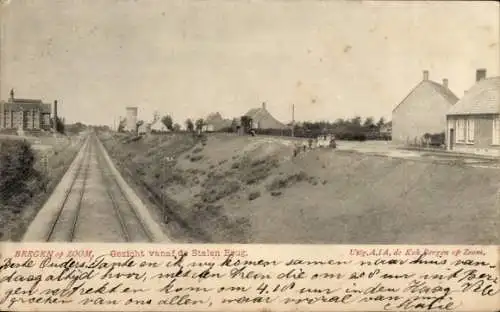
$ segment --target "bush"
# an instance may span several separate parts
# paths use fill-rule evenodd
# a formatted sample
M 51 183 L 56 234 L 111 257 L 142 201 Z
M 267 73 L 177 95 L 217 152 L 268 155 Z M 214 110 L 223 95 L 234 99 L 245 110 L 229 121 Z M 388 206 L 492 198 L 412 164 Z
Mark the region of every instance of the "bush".
M 272 169 L 278 167 L 279 163 L 277 159 L 273 158 L 269 158 L 254 160 L 252 161 L 246 158 L 237 163 L 233 163 L 232 168 L 235 169 L 237 168 L 240 169 L 240 177 L 241 181 L 248 185 L 257 183 L 267 178 L 270 174 Z
M 287 175 L 288 176 L 279 176 L 274 179 L 267 187 L 268 191 L 273 191 L 285 188 L 290 186 L 298 182 L 308 179 L 308 177 L 306 173 L 302 171 L 301 172 Z
M 42 176 L 35 168 L 35 155 L 30 145 L 27 141 L 8 140 L 0 142 L 0 203 L 7 203 L 12 199 L 18 204 L 22 204 L 29 198 L 25 196 L 31 196 L 34 187 L 42 180 Z
M 190 160 L 191 162 L 195 162 L 200 160 L 204 157 L 201 155 L 193 155 L 195 156 L 191 156 Z
M 184 185 L 186 184 L 186 180 L 183 175 L 183 172 L 179 170 L 173 169 L 174 170 L 169 170 L 164 174 L 163 179 L 163 183 L 168 184 L 177 184 Z
M 138 141 L 142 139 L 142 136 L 138 135 L 139 136 L 133 136 L 129 138 L 124 139 L 122 142 L 123 144 L 127 144 Z
M 255 192 L 251 192 L 248 196 L 248 200 L 252 201 L 253 200 L 261 196 L 261 193 L 258 191 L 253 191 Z
M 433 146 L 440 146 L 444 144 L 445 144 L 445 133 L 443 132 L 441 133 L 431 134 L 430 137 L 430 145 Z
M 221 199 L 238 192 L 241 188 L 240 184 L 236 181 L 219 180 L 219 183 L 207 183 L 207 180 L 205 184 L 206 188 L 201 196 L 202 201 L 208 203 L 213 203 Z
M 227 162 L 227 159 L 225 159 L 220 161 L 219 160 L 218 165 L 221 165 Z

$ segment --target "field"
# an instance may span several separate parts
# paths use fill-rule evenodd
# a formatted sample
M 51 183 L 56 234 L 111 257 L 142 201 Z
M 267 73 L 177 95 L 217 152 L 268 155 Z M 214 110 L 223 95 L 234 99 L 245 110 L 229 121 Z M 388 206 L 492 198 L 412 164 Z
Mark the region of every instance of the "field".
M 275 243 L 336 243 L 361 244 L 365 243 L 440 244 L 498 244 L 499 200 L 500 177 L 498 169 L 466 167 L 463 162 L 440 163 L 433 159 L 405 159 L 377 156 L 346 150 L 314 149 L 293 157 L 293 142 L 261 137 L 241 137 L 226 135 L 209 135 L 205 141 L 190 135 L 177 134 L 145 137 L 133 141 L 123 135 L 100 134 L 104 144 L 123 172 L 128 173 L 128 180 L 140 181 L 140 191 L 148 190 L 148 197 L 155 197 L 158 216 L 164 211 L 169 221 L 166 225 L 174 239 L 181 241 Z
M 25 151 L 20 150 L 22 140 L 16 136 L 9 136 L 1 135 L 0 140 L 0 167 L 3 173 L 2 183 L 9 172 L 29 169 L 15 165 L 20 159 L 33 157 L 32 172 L 20 176 L 22 181 L 18 181 L 23 188 L 17 186 L 7 189 L 5 184 L 1 191 L 2 198 L 0 202 L 0 240 L 19 240 L 27 227 L 60 179 L 76 154 L 82 142 L 79 136 L 66 137 L 60 136 L 56 138 L 52 136 L 32 138 L 26 138 L 29 148 Z M 7 194 L 14 195 L 6 198 Z

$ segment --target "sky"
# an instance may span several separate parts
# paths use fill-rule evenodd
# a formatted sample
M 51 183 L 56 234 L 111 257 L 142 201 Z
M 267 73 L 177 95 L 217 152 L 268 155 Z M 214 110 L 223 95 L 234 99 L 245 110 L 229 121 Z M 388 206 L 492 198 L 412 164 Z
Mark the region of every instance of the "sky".
M 125 116 L 125 106 L 138 106 L 140 119 L 151 120 L 154 112 L 172 115 L 175 122 L 182 124 L 186 118 L 198 118 L 217 111 L 229 118 L 240 116 L 265 101 L 271 114 L 283 122 L 290 122 L 294 103 L 296 121 L 331 120 L 356 116 L 391 119 L 392 110 L 422 78 L 422 70 L 429 70 L 431 80 L 439 82 L 448 77 L 450 89 L 459 97 L 474 84 L 476 68 L 486 68 L 488 77 L 499 75 L 500 66 L 499 35 L 499 6 L 494 2 L 339 1 L 290 0 L 286 1 L 216 0 L 170 1 L 156 0 L 4 0 L 0 10 L 0 99 L 7 100 L 11 87 L 20 98 L 39 98 L 50 103 L 57 99 L 59 103 L 59 114 L 69 122 L 81 121 L 87 124 L 113 124 L 119 116 Z

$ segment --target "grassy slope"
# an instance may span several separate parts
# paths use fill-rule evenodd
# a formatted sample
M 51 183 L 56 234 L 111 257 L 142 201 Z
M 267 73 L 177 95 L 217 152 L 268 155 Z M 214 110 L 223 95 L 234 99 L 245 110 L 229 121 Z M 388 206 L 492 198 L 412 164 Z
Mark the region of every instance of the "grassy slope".
M 82 143 L 78 137 L 70 137 L 69 139 L 56 141 L 53 137 L 43 137 L 37 139 L 52 149 L 53 153 L 49 160 L 48 166 L 49 170 L 46 177 L 47 181 L 47 193 L 37 189 L 37 193 L 26 204 L 8 206 L 0 205 L 0 240 L 18 241 L 22 236 L 27 227 L 36 215 L 43 204 L 47 199 L 51 192 L 56 186 L 76 155 Z M 37 159 L 35 166 L 36 170 L 41 170 L 39 160 L 40 152 L 35 151 L 35 156 Z
M 169 206 L 191 229 L 212 242 L 300 243 L 498 243 L 498 194 L 500 178 L 498 171 L 387 158 L 340 151 L 315 150 L 291 159 L 292 146 L 267 142 L 260 138 L 220 136 L 210 136 L 205 146 L 189 137 L 157 137 L 123 145 L 117 144 L 111 150 L 114 157 L 133 157 L 135 162 L 141 164 L 143 180 L 166 193 L 172 201 Z M 159 159 L 168 156 L 178 157 L 175 164 L 161 167 Z

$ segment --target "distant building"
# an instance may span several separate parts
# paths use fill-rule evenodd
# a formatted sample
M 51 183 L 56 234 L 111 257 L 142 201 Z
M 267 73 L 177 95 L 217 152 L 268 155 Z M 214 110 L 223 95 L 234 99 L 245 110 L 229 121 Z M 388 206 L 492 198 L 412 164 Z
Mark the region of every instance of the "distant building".
M 138 122 L 137 116 L 138 108 L 136 107 L 127 107 L 126 110 L 126 114 L 125 129 L 123 130 L 128 131 L 130 131 L 135 132 L 137 128 L 137 120 Z
M 22 99 L 14 97 L 14 92 L 12 89 L 8 102 L 0 101 L 0 129 L 15 129 L 38 130 L 50 130 L 51 126 L 51 104 L 44 103 L 39 99 Z M 55 102 L 54 106 L 58 105 Z
M 476 83 L 465 94 L 447 113 L 447 126 L 446 137 L 447 149 L 456 151 L 500 156 L 500 77 L 496 77 L 486 78 L 486 69 L 479 69 L 476 73 Z
M 150 133 L 151 125 L 151 124 L 143 122 L 140 126 L 139 126 L 137 130 L 138 134 L 146 134 Z
M 170 131 L 161 120 L 162 119 L 156 119 L 150 126 L 151 133 L 152 132 L 157 132 L 159 133 L 168 132 Z
M 448 79 L 443 79 L 442 84 L 429 80 L 429 71 L 423 71 L 423 79 L 394 109 L 392 113 L 392 141 L 398 143 L 412 143 L 421 139 L 426 133 L 435 134 L 445 132 L 446 128 L 446 114 L 451 107 L 458 101 L 458 97 L 448 88 Z
M 288 127 L 276 119 L 270 114 L 266 107 L 265 101 L 260 108 L 255 108 L 248 111 L 245 115 L 252 119 L 252 129 L 285 129 Z
M 205 119 L 205 123 L 203 127 L 203 131 L 207 132 L 218 131 L 231 127 L 232 122 L 233 121 L 228 119 L 224 119 L 220 113 L 216 112 L 211 114 Z

